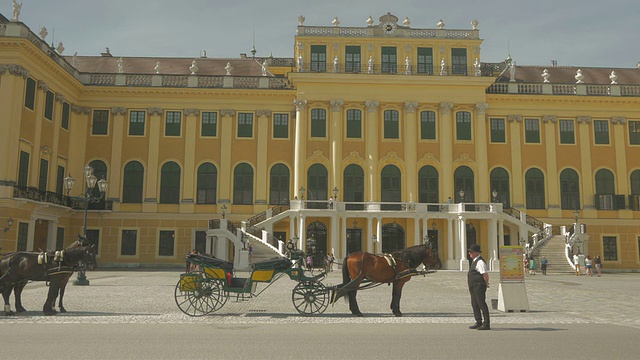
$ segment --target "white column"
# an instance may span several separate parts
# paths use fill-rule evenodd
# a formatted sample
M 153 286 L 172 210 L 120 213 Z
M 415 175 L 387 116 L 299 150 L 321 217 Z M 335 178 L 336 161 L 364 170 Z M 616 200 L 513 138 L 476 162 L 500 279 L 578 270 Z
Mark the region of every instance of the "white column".
M 377 250 L 377 252 L 382 252 L 382 220 L 381 218 L 377 218 L 376 232 L 376 236 L 379 247 Z
M 458 216 L 458 229 L 460 249 L 460 271 L 466 270 L 465 265 L 469 266 L 468 265 L 466 257 L 466 251 L 467 247 L 466 242 L 466 220 L 462 216 Z
M 373 233 L 373 218 L 367 218 L 367 242 L 366 240 L 367 248 L 365 249 L 362 250 L 365 251 L 373 252 L 373 241 L 372 237 Z
M 299 238 L 298 243 L 297 245 L 298 249 L 304 250 L 306 248 L 302 246 L 307 242 L 305 241 L 306 235 L 306 230 L 305 232 L 306 227 L 305 222 L 305 217 L 301 215 L 299 218 L 298 234 Z
M 304 119 L 303 118 L 307 102 L 306 100 L 299 99 L 295 99 L 294 104 L 296 107 L 295 132 L 294 147 L 294 171 L 293 178 L 294 194 L 297 194 L 303 182 L 304 162 L 306 157 L 305 146 L 305 134 L 303 130 Z
M 497 219 L 489 219 L 488 236 L 488 247 L 489 253 L 492 259 L 489 264 L 492 271 L 497 271 L 495 270 L 500 268 L 495 266 L 499 263 L 499 258 L 498 249 L 496 248 L 497 242 Z
M 331 233 L 331 237 L 328 242 L 327 247 L 327 253 L 331 253 L 335 250 L 332 249 L 338 248 L 343 241 L 341 237 L 339 236 L 340 232 L 340 224 L 336 215 L 333 213 L 330 219 Z
M 420 229 L 419 218 L 415 218 L 414 221 L 414 242 L 416 242 L 412 245 L 417 245 L 422 244 L 422 239 L 420 235 Z M 410 244 L 406 244 L 406 247 L 410 246 L 408 245 Z
M 498 228 L 499 244 L 500 246 L 504 246 L 505 245 L 504 240 L 504 220 L 502 219 L 501 218 L 498 222 Z
M 347 236 L 346 238 L 347 232 L 346 233 L 347 227 L 346 222 L 348 217 L 344 216 L 346 217 L 341 217 L 341 221 L 340 242 L 341 245 L 338 253 L 333 255 L 338 259 L 341 259 L 345 257 L 347 253 Z
M 451 218 L 447 218 L 447 253 L 448 253 L 447 257 L 447 261 L 451 264 L 454 260 L 454 239 L 453 226 L 453 222 Z

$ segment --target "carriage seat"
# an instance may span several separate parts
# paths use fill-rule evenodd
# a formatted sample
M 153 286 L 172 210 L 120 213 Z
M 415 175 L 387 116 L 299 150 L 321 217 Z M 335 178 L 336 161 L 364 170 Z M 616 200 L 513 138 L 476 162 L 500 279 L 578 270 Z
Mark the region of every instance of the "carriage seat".
M 248 280 L 248 278 L 239 278 L 233 277 L 229 283 L 229 287 L 232 288 L 244 288 Z
M 252 264 L 252 268 L 255 270 L 282 270 L 287 269 L 291 267 L 292 263 L 288 258 L 282 257 L 276 257 L 269 259 L 258 262 Z

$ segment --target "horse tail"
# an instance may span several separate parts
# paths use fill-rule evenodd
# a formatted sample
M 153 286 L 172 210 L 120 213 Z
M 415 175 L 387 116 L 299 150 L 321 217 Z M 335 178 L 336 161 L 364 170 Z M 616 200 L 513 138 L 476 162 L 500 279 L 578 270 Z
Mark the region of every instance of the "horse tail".
M 350 275 L 348 267 L 348 262 L 349 256 L 346 256 L 343 261 L 342 269 L 343 281 L 342 285 L 345 285 L 351 281 Z

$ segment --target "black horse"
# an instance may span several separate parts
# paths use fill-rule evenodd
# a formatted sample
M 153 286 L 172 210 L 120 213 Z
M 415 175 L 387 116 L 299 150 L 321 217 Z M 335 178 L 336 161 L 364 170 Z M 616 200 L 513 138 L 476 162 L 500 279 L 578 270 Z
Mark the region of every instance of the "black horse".
M 84 238 L 79 236 L 79 240 L 70 245 L 64 252 L 48 252 L 44 253 L 32 252 L 18 252 L 6 254 L 0 261 L 0 287 L 5 303 L 5 315 L 12 315 L 9 299 L 12 290 L 14 291 L 16 311 L 21 312 L 27 311 L 22 307 L 21 294 L 28 281 L 47 281 L 49 285 L 48 295 L 43 308 L 44 315 L 56 315 L 54 307 L 57 296 L 60 295 L 59 306 L 61 312 L 67 312 L 62 303 L 66 286 L 74 271 L 82 269 L 96 269 L 95 247 L 88 244 Z
M 393 284 L 392 297 L 390 308 L 395 316 L 402 316 L 400 309 L 400 300 L 404 284 L 410 280 L 411 276 L 419 274 L 415 269 L 421 264 L 425 266 L 425 270 L 441 268 L 441 262 L 431 245 L 427 244 L 414 246 L 391 253 L 393 254 L 376 255 L 365 252 L 358 252 L 350 254 L 343 261 L 343 284 L 339 285 L 335 293 L 332 297 L 333 304 L 342 296 L 348 296 L 350 311 L 357 316 L 362 316 L 356 300 L 357 290 L 372 287 L 382 283 Z M 362 287 L 360 286 L 363 280 L 370 280 L 368 284 Z

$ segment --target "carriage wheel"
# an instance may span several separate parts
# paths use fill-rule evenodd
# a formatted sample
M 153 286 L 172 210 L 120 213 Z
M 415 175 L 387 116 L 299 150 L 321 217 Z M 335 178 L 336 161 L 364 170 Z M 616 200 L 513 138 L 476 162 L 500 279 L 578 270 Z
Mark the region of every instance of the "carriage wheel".
M 219 281 L 198 277 L 179 281 L 175 289 L 175 302 L 182 312 L 190 316 L 203 316 L 219 309 L 226 303 L 227 297 Z
M 300 281 L 294 288 L 292 292 L 292 299 L 294 306 L 299 313 L 305 315 L 313 315 L 322 314 L 326 309 L 329 303 L 329 292 L 321 282 L 313 280 L 309 280 L 307 281 Z

